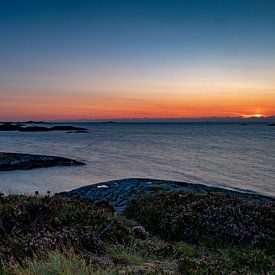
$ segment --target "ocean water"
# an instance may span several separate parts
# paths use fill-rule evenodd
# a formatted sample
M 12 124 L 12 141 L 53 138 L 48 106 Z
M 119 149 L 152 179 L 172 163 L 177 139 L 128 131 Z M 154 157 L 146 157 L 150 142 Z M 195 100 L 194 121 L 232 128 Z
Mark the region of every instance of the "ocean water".
M 49 190 L 55 192 L 69 190 L 81 186 L 109 180 L 136 177 L 143 177 L 184 181 L 228 188 L 247 190 L 268 195 L 275 196 L 275 127 L 269 127 L 264 124 L 249 124 L 244 126 L 237 123 L 145 123 L 74 123 L 72 124 L 89 128 L 89 133 L 44 132 L 38 133 L 0 132 L 0 151 L 25 153 L 44 154 L 62 156 L 86 162 L 86 166 L 44 168 L 22 171 L 8 171 L 0 172 L 0 190 L 5 191 L 33 193 L 36 189 L 43 193 Z

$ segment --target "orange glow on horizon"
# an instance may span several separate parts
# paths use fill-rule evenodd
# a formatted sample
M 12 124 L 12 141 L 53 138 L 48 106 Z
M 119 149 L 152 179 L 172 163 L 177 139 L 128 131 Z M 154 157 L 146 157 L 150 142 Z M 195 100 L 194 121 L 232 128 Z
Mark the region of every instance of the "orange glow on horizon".
M 2 96 L 0 103 L 0 121 L 6 121 L 13 120 L 17 121 L 24 120 L 57 120 L 106 119 L 110 120 L 130 118 L 138 119 L 149 118 L 184 118 L 229 117 L 258 118 L 271 116 L 275 116 L 275 94 L 274 90 L 261 91 L 245 90 L 240 92 L 233 90 L 190 90 L 186 89 L 178 90 L 156 91 L 134 90 L 130 92 L 98 92 L 98 93 L 79 90 L 78 92 L 73 92 L 65 90 L 60 90 L 46 89 L 40 94 L 31 93 L 27 96 L 23 94 L 10 92 Z
M 11 120 L 69 120 L 92 119 L 111 119 L 136 118 L 187 118 L 210 117 L 228 117 L 259 118 L 275 115 L 275 104 L 270 101 L 262 100 L 258 100 L 257 103 L 262 108 L 255 108 L 255 100 L 248 101 L 247 99 L 243 100 L 231 98 L 227 100 L 222 97 L 218 98 L 205 97 L 203 98 L 176 98 L 164 98 L 121 98 L 117 97 L 101 98 L 66 97 L 58 100 L 50 98 L 44 98 L 42 102 L 36 98 L 32 100 L 25 101 L 23 98 L 16 101 L 10 99 L 6 104 L 1 106 L 0 101 L 0 121 Z
M 154 61 L 149 58 L 142 60 L 115 60 L 111 62 L 107 60 L 94 64 L 91 59 L 77 61 L 77 57 L 75 64 L 62 64 L 49 70 L 45 64 L 45 71 L 30 69 L 15 81 L 7 76 L 7 81 L 0 84 L 0 121 L 17 120 L 57 120 L 106 119 L 111 120 L 129 118 L 188 118 L 211 117 L 230 117 L 259 118 L 271 116 L 275 116 L 275 60 L 248 59 L 220 60 L 195 60 L 188 62 L 184 59 L 169 61 L 159 59 Z
M 257 75 L 253 72 L 248 71 L 238 72 L 232 72 L 218 68 L 206 68 L 202 67 L 186 69 L 183 65 L 176 68 L 169 67 L 165 68 L 150 68 L 141 74 L 127 72 L 122 68 L 110 71 L 106 69 L 106 73 L 90 71 L 86 69 L 77 68 L 54 72 L 47 74 L 33 74 L 28 83 L 34 83 L 25 86 L 20 84 L 13 86 L 0 86 L 0 121 L 17 120 L 58 120 L 107 119 L 111 120 L 129 118 L 187 118 L 210 117 L 228 117 L 259 118 L 270 116 L 275 116 L 275 83 L 274 74 L 271 69 L 263 79 L 261 74 Z

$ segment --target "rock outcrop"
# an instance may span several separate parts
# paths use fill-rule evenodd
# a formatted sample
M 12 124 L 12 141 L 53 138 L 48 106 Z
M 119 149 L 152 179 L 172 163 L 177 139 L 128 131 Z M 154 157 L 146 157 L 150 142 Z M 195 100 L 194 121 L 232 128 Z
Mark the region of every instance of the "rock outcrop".
M 234 191 L 216 187 L 211 187 L 200 184 L 194 184 L 183 182 L 161 180 L 142 178 L 132 178 L 128 179 L 124 179 L 90 185 L 81 187 L 68 192 L 59 193 L 71 197 L 80 197 L 96 201 L 106 201 L 112 205 L 118 212 L 122 212 L 129 201 L 140 195 L 150 195 L 156 192 L 163 191 L 173 192 L 172 191 L 178 192 L 182 191 L 187 192 L 194 192 L 202 194 L 211 193 L 223 193 L 228 195 L 237 196 L 246 199 L 258 201 L 273 201 L 273 199 L 268 197 L 252 193 Z
M 0 131 L 10 131 L 29 132 L 39 132 L 58 131 L 88 131 L 88 129 L 81 127 L 72 126 L 68 125 L 61 125 L 49 127 L 39 126 L 25 126 L 24 124 L 12 123 L 5 122 L 0 125 Z
M 24 170 L 28 169 L 48 167 L 59 166 L 65 166 L 84 165 L 84 163 L 82 162 L 71 159 L 60 157 L 55 156 L 39 155 L 28 154 L 8 153 L 1 153 L 0 151 L 0 171 L 19 170 Z

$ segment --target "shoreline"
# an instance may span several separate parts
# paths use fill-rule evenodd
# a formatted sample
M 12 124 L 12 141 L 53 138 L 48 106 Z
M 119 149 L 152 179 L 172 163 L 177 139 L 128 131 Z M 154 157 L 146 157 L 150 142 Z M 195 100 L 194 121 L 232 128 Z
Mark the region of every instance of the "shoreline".
M 82 186 L 68 191 L 60 191 L 56 194 L 63 195 L 70 197 L 79 197 L 95 201 L 105 200 L 115 208 L 117 212 L 122 212 L 129 201 L 139 196 L 144 196 L 151 195 L 160 191 L 171 192 L 194 193 L 202 195 L 210 193 L 215 194 L 219 193 L 228 196 L 230 196 L 257 202 L 275 202 L 275 197 L 258 193 L 254 191 L 245 189 L 225 187 L 217 187 L 204 184 L 193 183 L 170 180 L 147 178 L 124 178 L 122 179 L 105 181 Z M 74 166 L 85 165 L 85 163 L 74 159 L 67 158 L 56 156 L 16 153 L 4 152 L 0 152 L 0 171 L 25 170 L 29 170 L 37 168 L 45 168 L 57 166 Z

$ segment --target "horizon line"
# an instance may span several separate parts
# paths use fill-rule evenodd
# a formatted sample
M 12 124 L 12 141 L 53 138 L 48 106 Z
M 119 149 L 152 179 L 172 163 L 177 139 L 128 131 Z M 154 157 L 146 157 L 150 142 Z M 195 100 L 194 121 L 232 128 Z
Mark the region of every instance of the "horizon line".
M 37 120 L 33 119 L 27 120 L 1 120 L 0 123 L 9 122 L 13 123 L 18 122 L 24 123 L 29 122 L 37 123 L 46 122 L 192 122 L 196 121 L 201 122 L 208 122 L 206 121 L 212 122 L 219 121 L 236 122 L 240 121 L 261 122 L 268 122 L 275 119 L 275 115 L 270 116 L 266 116 L 258 117 L 253 116 L 249 117 L 237 116 L 226 116 L 228 117 L 223 116 L 219 117 L 220 116 L 200 117 L 166 117 L 160 118 L 154 117 L 132 118 L 98 118 L 94 119 L 92 118 L 72 119 L 74 118 L 68 119 L 57 119 L 43 120 L 39 119 Z

